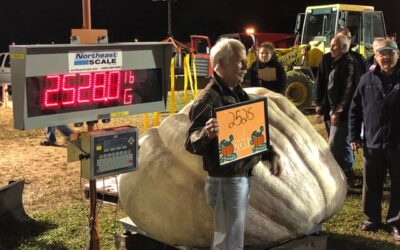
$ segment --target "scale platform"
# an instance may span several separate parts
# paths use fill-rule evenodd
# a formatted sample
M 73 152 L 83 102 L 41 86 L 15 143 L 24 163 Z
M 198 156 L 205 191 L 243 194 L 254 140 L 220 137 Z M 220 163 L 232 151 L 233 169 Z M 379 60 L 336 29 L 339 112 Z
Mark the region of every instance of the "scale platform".
M 210 250 L 210 248 L 205 248 L 185 246 L 171 246 L 154 239 L 145 232 L 139 229 L 129 217 L 126 217 L 119 220 L 124 231 L 124 233 L 119 236 L 119 244 L 129 250 L 145 250 L 143 249 L 162 250 L 166 249 L 169 250 Z M 327 236 L 319 233 L 322 228 L 322 225 L 317 225 L 308 235 L 300 238 L 268 246 L 259 246 L 245 247 L 244 250 L 327 250 Z
M 124 232 L 120 235 L 116 237 L 116 245 L 122 248 L 130 250 L 144 250 L 148 249 L 155 250 L 208 250 L 211 248 L 204 248 L 185 246 L 171 246 L 156 240 L 145 232 L 141 230 L 135 224 L 128 216 L 119 220 Z M 245 247 L 244 250 L 294 250 L 292 249 L 301 250 L 327 250 L 327 236 L 320 234 L 323 225 L 316 225 L 306 236 L 285 242 L 267 246 L 261 246 Z M 118 193 L 117 182 L 115 178 L 110 178 L 108 179 L 96 181 L 96 193 L 97 199 L 102 200 L 109 203 L 116 204 L 118 203 Z M 89 196 L 89 183 L 85 187 L 85 195 L 87 199 Z

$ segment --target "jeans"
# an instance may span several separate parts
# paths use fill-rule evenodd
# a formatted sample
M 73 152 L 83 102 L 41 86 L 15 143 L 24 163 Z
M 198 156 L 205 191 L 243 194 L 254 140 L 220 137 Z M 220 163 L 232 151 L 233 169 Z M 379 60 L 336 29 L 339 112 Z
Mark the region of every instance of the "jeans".
M 56 141 L 56 127 L 48 127 L 46 129 L 46 141 L 50 143 L 55 143 Z M 61 126 L 57 126 L 57 128 L 61 131 L 64 136 L 69 137 L 72 133 L 71 129 L 67 128 L 69 127 L 65 125 L 59 125 Z
M 348 134 L 348 121 L 342 121 L 338 123 L 340 124 L 331 125 L 329 136 L 329 146 L 332 153 L 335 159 L 346 174 L 351 171 L 354 163 L 354 155 L 349 141 Z
M 249 194 L 249 185 L 250 181 L 248 177 L 234 177 L 230 178 L 218 177 L 212 177 L 208 176 L 205 187 L 205 192 L 208 205 L 214 210 L 214 232 L 211 250 L 230 250 L 243 249 L 244 245 L 244 235 L 247 209 Z

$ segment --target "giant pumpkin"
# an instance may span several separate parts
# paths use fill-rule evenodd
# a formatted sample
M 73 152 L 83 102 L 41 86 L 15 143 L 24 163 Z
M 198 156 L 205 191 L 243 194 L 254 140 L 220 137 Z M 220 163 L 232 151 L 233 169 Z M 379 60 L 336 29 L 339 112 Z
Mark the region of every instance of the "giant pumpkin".
M 327 143 L 314 129 L 305 116 L 289 101 L 285 97 L 262 88 L 250 88 L 245 90 L 253 97 L 268 96 L 269 126 L 271 143 L 280 157 L 279 165 L 284 169 L 280 177 L 273 176 L 269 171 L 268 162 L 259 162 L 253 170 L 245 236 L 245 245 L 266 245 L 292 239 L 306 234 L 316 226 L 329 218 L 343 206 L 346 193 L 346 182 L 345 177 L 330 152 Z M 201 157 L 186 152 L 184 145 L 189 122 L 188 116 L 189 104 L 178 113 L 170 116 L 163 121 L 158 128 L 152 128 L 141 137 L 140 142 L 139 171 L 121 175 L 119 179 L 119 194 L 120 200 L 127 214 L 139 228 L 157 240 L 173 245 L 188 246 L 209 246 L 212 240 L 213 228 L 212 212 L 205 202 L 204 186 L 207 173 L 203 170 Z

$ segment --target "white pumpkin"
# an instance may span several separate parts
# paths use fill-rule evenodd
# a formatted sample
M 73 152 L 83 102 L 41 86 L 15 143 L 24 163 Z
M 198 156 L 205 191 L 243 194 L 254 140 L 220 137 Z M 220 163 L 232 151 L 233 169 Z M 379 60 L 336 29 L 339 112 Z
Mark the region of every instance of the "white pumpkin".
M 253 97 L 268 96 L 268 105 L 271 143 L 280 157 L 280 165 L 284 169 L 280 177 L 275 177 L 269 172 L 268 163 L 260 162 L 255 166 L 251 180 L 250 197 L 245 236 L 245 245 L 266 245 L 296 238 L 307 233 L 332 215 L 343 206 L 346 193 L 346 181 L 343 173 L 331 154 L 326 142 L 314 129 L 307 119 L 294 105 L 281 95 L 262 88 L 249 88 L 245 90 Z M 213 222 L 212 211 L 205 202 L 204 186 L 207 173 L 203 170 L 201 158 L 186 151 L 184 145 L 189 124 L 188 114 L 190 103 L 178 113 L 165 119 L 158 128 L 149 129 L 140 139 L 139 171 L 121 175 L 119 182 L 119 195 L 121 203 L 128 215 L 140 229 L 156 239 L 172 245 L 189 246 L 210 246 L 213 232 Z

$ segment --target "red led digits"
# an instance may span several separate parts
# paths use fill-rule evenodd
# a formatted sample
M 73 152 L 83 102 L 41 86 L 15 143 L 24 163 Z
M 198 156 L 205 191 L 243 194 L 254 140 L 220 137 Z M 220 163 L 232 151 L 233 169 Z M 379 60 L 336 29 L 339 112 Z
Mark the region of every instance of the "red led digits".
M 62 105 L 66 106 L 76 104 L 76 90 L 74 87 L 76 78 L 76 74 L 66 74 L 62 79 L 62 89 L 61 87 L 62 92 L 61 101 Z
M 43 107 L 50 108 L 55 108 L 59 106 L 60 104 L 58 96 L 60 89 L 61 84 L 60 83 L 60 78 L 62 78 L 58 75 L 49 75 L 51 76 L 46 76 L 44 83 L 45 88 L 44 91 L 44 97 L 41 102 Z
M 113 71 L 109 73 L 108 82 L 107 87 L 108 85 L 107 92 L 107 96 L 108 100 L 118 100 L 120 96 L 121 80 L 121 72 L 119 71 Z
M 93 94 L 93 101 L 97 102 L 106 101 L 107 101 L 106 94 L 106 90 L 107 76 L 105 72 L 102 72 L 98 73 L 94 73 L 94 77 Z
M 77 100 L 79 104 L 88 103 L 90 103 L 91 99 L 91 95 L 90 95 L 92 83 L 92 78 L 90 73 L 80 73 L 78 77 L 78 82 L 77 84 L 79 85 L 78 89 L 78 93 Z
M 126 71 L 109 71 L 88 73 L 90 72 L 70 74 L 51 75 L 45 76 L 42 86 L 41 105 L 43 109 L 55 109 L 61 107 L 71 107 L 96 104 L 106 104 L 110 102 L 118 102 L 125 105 L 132 104 L 133 98 L 132 93 L 135 76 L 133 70 L 128 70 Z

